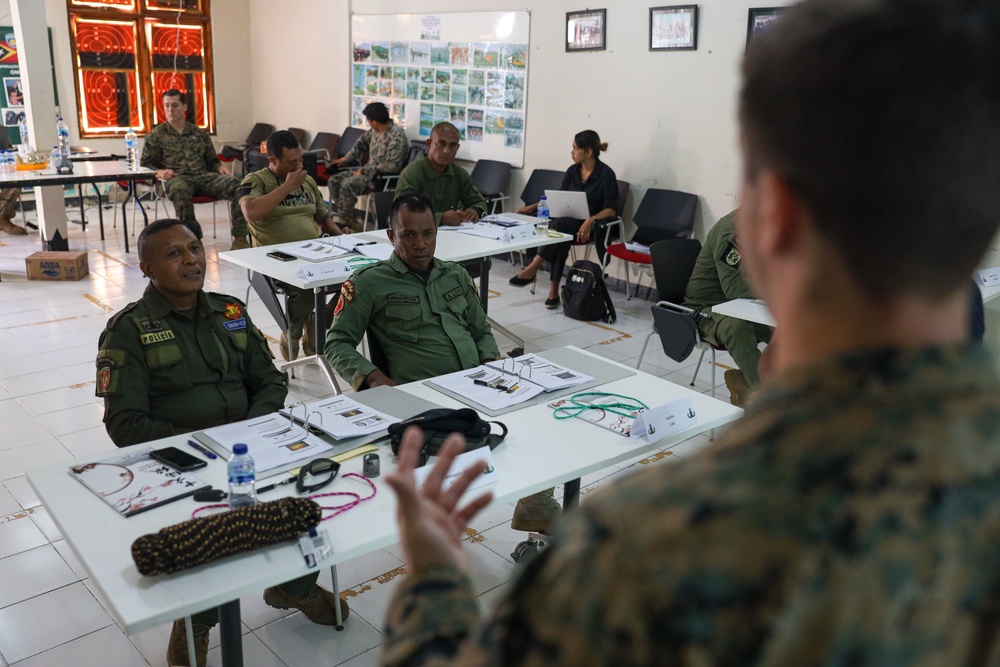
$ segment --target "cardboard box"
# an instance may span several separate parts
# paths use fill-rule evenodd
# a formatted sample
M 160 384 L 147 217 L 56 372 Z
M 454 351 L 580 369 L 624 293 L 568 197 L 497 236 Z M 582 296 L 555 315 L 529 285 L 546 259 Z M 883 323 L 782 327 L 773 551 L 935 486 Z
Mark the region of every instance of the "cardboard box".
M 29 280 L 52 280 L 56 281 L 79 280 L 86 276 L 89 272 L 87 251 L 42 251 L 34 253 L 25 259 L 27 275 Z

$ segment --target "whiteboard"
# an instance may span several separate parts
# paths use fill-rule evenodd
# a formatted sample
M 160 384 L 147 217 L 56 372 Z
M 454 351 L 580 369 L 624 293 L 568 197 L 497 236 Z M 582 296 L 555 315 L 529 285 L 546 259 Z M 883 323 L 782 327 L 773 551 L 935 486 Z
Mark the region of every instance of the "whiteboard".
M 457 157 L 464 160 L 494 159 L 523 168 L 526 123 L 530 13 L 526 12 L 473 12 L 465 13 L 367 15 L 353 14 L 351 25 L 352 56 L 351 71 L 351 124 L 365 128 L 362 110 L 369 102 L 382 101 L 410 139 L 427 140 L 432 126 L 445 120 L 457 126 L 462 137 Z

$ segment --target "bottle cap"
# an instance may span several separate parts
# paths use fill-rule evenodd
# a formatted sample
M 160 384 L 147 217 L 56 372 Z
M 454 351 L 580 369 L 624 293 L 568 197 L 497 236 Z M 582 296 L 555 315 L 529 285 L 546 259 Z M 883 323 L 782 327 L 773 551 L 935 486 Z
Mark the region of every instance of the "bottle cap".
M 233 447 L 233 451 L 234 455 L 240 455 L 247 454 L 248 448 L 246 444 L 235 444 Z

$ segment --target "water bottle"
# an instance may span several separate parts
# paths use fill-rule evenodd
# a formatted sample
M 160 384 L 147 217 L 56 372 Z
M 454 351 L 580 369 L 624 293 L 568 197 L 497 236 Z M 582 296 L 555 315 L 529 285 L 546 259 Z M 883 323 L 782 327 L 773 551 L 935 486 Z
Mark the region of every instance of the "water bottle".
M 23 158 L 27 157 L 29 150 L 29 134 L 27 125 L 25 119 L 21 119 L 19 123 L 20 141 L 19 151 Z
M 13 151 L 5 151 L 0 151 L 0 173 L 6 174 L 10 174 L 16 171 L 14 154 Z
M 60 162 L 60 150 L 58 145 L 53 147 L 50 158 L 50 164 L 52 169 L 57 169 Z
M 139 165 L 138 146 L 137 134 L 130 127 L 125 135 L 125 151 L 127 168 L 131 171 L 136 171 Z
M 541 235 L 547 234 L 549 226 L 549 209 L 546 196 L 542 195 L 538 203 L 536 215 L 536 230 Z
M 233 454 L 228 463 L 228 481 L 229 487 L 228 502 L 231 509 L 238 509 L 255 505 L 257 501 L 255 486 L 255 467 L 253 459 L 250 455 L 246 444 L 234 444 L 233 449 Z

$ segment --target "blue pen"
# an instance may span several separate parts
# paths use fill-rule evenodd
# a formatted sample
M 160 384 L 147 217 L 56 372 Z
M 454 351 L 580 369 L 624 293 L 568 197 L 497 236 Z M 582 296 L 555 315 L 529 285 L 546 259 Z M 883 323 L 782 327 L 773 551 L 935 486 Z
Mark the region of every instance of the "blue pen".
M 188 443 L 191 447 L 203 454 L 210 459 L 214 460 L 219 457 L 213 452 L 209 450 L 202 445 L 192 440 L 189 440 Z

